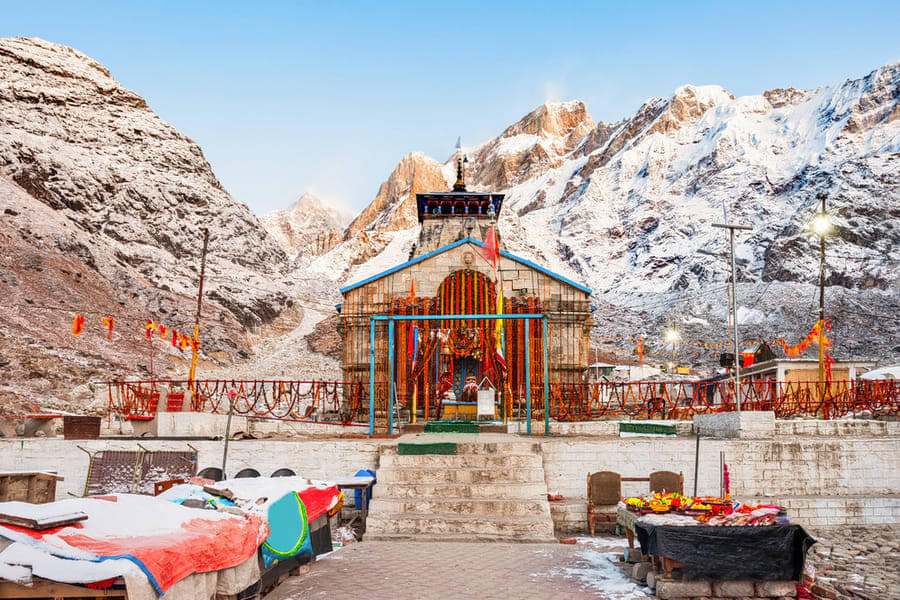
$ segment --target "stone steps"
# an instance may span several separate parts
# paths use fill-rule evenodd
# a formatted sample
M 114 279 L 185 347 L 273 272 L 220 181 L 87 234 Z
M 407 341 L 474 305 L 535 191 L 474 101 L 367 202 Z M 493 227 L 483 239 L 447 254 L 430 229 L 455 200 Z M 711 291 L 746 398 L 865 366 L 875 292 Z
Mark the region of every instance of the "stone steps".
M 540 455 L 530 454 L 509 454 L 501 455 L 479 454 L 449 455 L 406 455 L 389 454 L 381 456 L 379 468 L 394 467 L 412 467 L 425 468 L 430 467 L 453 468 L 487 468 L 496 467 L 517 468 L 521 467 L 542 468 L 542 460 Z
M 494 516 L 499 515 L 514 517 L 532 516 L 537 517 L 543 517 L 547 515 L 547 505 L 540 499 L 525 499 L 517 498 L 513 500 L 490 498 L 393 498 L 376 497 L 371 500 L 370 509 L 378 513 L 399 514 L 442 515 Z
M 529 441 L 494 441 L 478 442 L 473 440 L 456 442 L 457 450 L 457 455 L 487 454 L 496 455 L 516 455 L 535 454 L 540 455 L 541 451 L 540 443 Z M 381 456 L 398 455 L 397 446 L 382 446 L 380 450 Z M 416 442 L 426 443 L 430 441 L 427 437 L 417 436 Z M 443 438 L 438 433 L 433 441 L 438 442 L 445 442 L 447 438 Z M 472 433 L 471 437 L 475 438 L 478 436 Z
M 430 484 L 445 483 L 474 484 L 488 483 L 490 484 L 544 482 L 544 473 L 543 468 L 527 467 L 483 467 L 471 468 L 459 467 L 450 464 L 440 467 L 436 466 L 422 467 L 411 466 L 380 469 L 378 475 L 379 484 L 394 483 Z
M 414 513 L 389 514 L 384 517 L 370 513 L 366 524 L 366 537 L 372 539 L 372 535 L 380 533 L 392 533 L 404 535 L 452 534 L 456 535 L 469 534 L 510 537 L 519 536 L 548 539 L 553 538 L 553 526 L 548 514 L 546 519 L 537 519 L 531 516 L 526 517 L 453 515 L 447 514 L 426 516 Z
M 496 498 L 537 499 L 546 498 L 547 491 L 545 482 L 497 483 L 487 483 L 473 484 L 462 486 L 456 483 L 400 483 L 396 482 L 385 484 L 381 478 L 382 474 L 380 469 L 377 473 L 378 481 L 377 497 L 406 498 Z
M 473 435 L 462 440 L 442 434 L 425 434 L 411 438 L 413 444 L 455 443 L 457 454 L 398 454 L 397 446 L 382 446 L 380 450 L 377 487 L 366 521 L 366 539 L 382 540 L 531 542 L 547 543 L 555 541 L 547 494 L 540 444 L 497 434 Z

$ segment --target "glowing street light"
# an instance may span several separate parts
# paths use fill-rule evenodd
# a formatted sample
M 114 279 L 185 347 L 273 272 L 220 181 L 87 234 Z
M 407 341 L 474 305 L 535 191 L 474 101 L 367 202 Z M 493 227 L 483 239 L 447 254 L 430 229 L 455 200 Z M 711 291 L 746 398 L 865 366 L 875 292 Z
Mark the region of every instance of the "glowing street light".
M 673 360 L 668 363 L 668 369 L 670 373 L 675 366 L 674 362 L 675 352 L 675 345 L 680 337 L 678 332 L 674 329 L 668 329 L 665 334 L 666 341 L 672 344 L 672 352 Z
M 810 224 L 810 229 L 817 235 L 821 237 L 825 236 L 831 228 L 831 223 L 829 215 L 823 212 L 816 215 Z

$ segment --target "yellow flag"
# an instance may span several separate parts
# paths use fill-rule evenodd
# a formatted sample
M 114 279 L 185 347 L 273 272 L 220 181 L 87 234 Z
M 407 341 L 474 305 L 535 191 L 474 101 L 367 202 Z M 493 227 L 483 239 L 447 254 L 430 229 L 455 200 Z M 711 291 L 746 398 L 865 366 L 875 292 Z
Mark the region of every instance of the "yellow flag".
M 495 343 L 498 348 L 502 348 L 501 341 L 502 339 L 503 319 L 496 319 L 495 328 Z M 498 282 L 497 289 L 498 289 L 497 296 L 496 314 L 498 315 L 503 314 L 503 301 L 502 282 Z

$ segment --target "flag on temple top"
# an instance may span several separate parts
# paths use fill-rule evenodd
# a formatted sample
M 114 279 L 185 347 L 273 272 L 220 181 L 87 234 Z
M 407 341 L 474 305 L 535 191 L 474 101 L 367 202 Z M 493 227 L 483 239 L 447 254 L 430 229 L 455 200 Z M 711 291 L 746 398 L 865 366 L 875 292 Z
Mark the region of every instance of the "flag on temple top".
M 499 254 L 499 248 L 495 226 L 491 223 L 482 247 L 482 255 L 491 265 L 495 272 L 498 268 Z
M 77 336 L 81 334 L 83 330 L 84 317 L 81 315 L 76 315 L 73 321 L 72 329 L 72 333 Z

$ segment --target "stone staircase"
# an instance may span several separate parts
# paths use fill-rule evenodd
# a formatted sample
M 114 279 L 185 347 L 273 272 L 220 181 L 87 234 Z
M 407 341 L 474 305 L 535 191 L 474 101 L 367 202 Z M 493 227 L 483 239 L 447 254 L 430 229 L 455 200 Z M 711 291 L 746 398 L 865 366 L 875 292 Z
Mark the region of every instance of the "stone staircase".
M 397 446 L 381 446 L 378 472 L 378 482 L 370 507 L 366 524 L 365 540 L 545 542 L 556 542 L 550 513 L 540 445 L 508 436 L 491 436 L 490 441 L 482 441 L 485 435 L 458 436 L 457 455 L 424 454 L 420 455 L 399 455 Z M 430 435 L 416 437 L 415 441 L 424 443 Z

